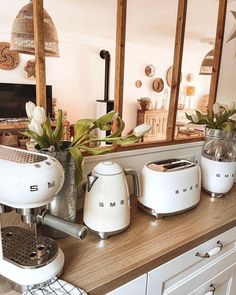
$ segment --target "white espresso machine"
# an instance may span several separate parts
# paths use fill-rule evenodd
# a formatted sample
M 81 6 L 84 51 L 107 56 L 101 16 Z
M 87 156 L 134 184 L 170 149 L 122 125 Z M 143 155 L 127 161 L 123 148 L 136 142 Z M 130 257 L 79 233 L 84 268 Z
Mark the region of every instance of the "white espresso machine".
M 54 196 L 62 187 L 64 180 L 64 171 L 61 165 L 55 158 L 45 155 L 3 146 L 0 145 L 0 213 L 4 214 L 12 210 L 14 210 L 21 215 L 23 222 L 37 229 L 36 224 L 40 222 L 65 232 L 77 238 L 82 239 L 86 236 L 87 228 L 74 223 L 69 222 L 54 216 L 46 209 L 46 205 L 51 202 Z M 44 283 L 61 273 L 64 263 L 64 254 L 55 241 L 50 238 L 37 234 L 37 230 L 33 231 L 23 227 L 9 226 L 1 228 L 0 234 L 0 275 L 10 281 L 15 285 L 20 287 L 23 292 L 33 285 Z

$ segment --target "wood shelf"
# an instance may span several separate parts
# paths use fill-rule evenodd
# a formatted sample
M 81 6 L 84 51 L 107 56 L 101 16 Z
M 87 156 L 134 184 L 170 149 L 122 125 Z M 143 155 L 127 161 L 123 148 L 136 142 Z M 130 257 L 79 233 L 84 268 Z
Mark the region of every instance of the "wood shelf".
M 24 122 L 8 123 L 1 123 L 0 121 L 0 134 L 2 129 L 2 131 L 7 130 L 17 131 L 19 130 L 26 129 L 28 126 L 28 122 Z M 63 121 L 64 134 L 63 139 L 66 140 L 70 140 L 71 129 L 71 125 L 69 121 Z M 56 121 L 51 121 L 51 123 L 52 127 L 56 127 Z

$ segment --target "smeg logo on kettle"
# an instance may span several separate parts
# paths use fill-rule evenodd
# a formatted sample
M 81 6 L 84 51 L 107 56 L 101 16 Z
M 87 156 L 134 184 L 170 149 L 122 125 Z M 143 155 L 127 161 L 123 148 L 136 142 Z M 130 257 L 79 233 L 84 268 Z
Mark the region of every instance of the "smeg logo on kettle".
M 107 202 L 109 203 L 100 202 L 98 203 L 99 207 L 105 207 L 106 206 L 111 207 L 115 207 L 119 205 L 124 205 L 125 203 L 125 201 L 123 200 L 118 201 L 120 202 Z

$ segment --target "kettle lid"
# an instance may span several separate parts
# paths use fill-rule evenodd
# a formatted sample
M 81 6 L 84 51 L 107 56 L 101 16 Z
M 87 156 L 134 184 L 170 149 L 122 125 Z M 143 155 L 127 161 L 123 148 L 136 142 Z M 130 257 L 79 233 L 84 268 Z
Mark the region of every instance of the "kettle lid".
M 117 163 L 110 161 L 105 161 L 101 162 L 94 167 L 93 170 L 95 173 L 103 175 L 112 175 L 119 174 L 123 172 L 123 170 Z

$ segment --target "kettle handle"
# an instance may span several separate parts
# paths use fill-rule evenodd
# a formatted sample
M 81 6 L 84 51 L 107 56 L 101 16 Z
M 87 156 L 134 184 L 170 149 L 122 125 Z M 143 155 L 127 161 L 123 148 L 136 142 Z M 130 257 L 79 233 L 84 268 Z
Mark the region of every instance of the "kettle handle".
M 126 175 L 131 175 L 133 180 L 134 194 L 135 196 L 139 197 L 140 195 L 140 185 L 138 173 L 134 170 L 132 169 L 124 169 L 125 176 Z

